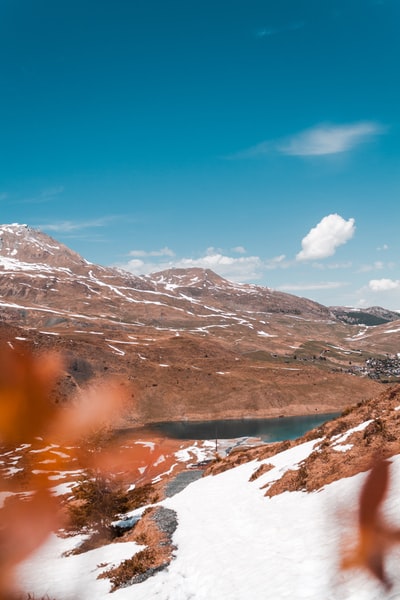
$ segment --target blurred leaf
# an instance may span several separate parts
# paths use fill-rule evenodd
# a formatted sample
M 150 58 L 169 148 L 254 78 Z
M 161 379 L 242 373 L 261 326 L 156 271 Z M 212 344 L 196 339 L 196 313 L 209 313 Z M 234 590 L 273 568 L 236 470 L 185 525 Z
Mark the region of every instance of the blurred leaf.
M 52 470 L 61 470 L 66 455 L 71 461 L 74 456 L 81 459 L 80 467 L 85 468 L 89 456 L 91 461 L 93 452 L 81 453 L 79 447 L 85 444 L 84 440 L 112 427 L 124 406 L 125 400 L 120 382 L 103 383 L 85 390 L 67 406 L 60 406 L 54 402 L 52 394 L 57 379 L 63 374 L 61 357 L 53 353 L 33 355 L 27 351 L 19 352 L 3 346 L 0 350 L 0 441 L 2 445 L 14 448 L 22 444 L 27 444 L 30 469 L 27 470 L 25 483 L 30 491 L 28 498 L 17 494 L 8 498 L 0 512 L 0 599 L 12 596 L 14 567 L 41 545 L 52 531 L 57 530 L 62 524 L 62 514 L 60 500 L 52 495 L 50 487 L 55 484 L 49 477 Z M 38 443 L 38 439 L 43 440 L 43 444 L 49 443 L 51 447 L 35 450 L 31 449 Z M 61 444 L 69 444 L 67 454 L 61 451 L 55 452 L 54 448 L 62 449 Z M 7 480 L 7 489 L 16 491 L 12 480 Z M 103 468 L 102 461 L 98 459 L 96 467 L 100 472 Z M 47 468 L 46 464 L 51 464 L 51 470 Z
M 51 391 L 62 370 L 62 360 L 57 354 L 43 354 L 39 356 L 34 356 L 27 352 L 23 354 L 9 349 L 3 348 L 0 354 L 0 440 L 5 444 L 27 443 L 46 432 L 49 424 L 57 411 L 57 406 L 50 400 Z
M 378 460 L 373 466 L 366 479 L 360 495 L 358 518 L 358 537 L 354 550 L 345 549 L 342 564 L 342 569 L 360 568 L 364 569 L 381 582 L 389 590 L 392 584 L 385 571 L 385 565 L 386 555 L 393 545 L 400 542 L 400 530 L 384 522 L 380 511 L 387 494 L 390 480 L 389 462 L 385 460 Z
M 85 388 L 74 401 L 68 407 L 64 408 L 57 414 L 50 427 L 50 435 L 52 439 L 60 443 L 69 444 L 76 442 L 94 435 L 104 428 L 111 428 L 120 418 L 126 403 L 125 392 L 119 381 L 105 381 L 98 384 Z

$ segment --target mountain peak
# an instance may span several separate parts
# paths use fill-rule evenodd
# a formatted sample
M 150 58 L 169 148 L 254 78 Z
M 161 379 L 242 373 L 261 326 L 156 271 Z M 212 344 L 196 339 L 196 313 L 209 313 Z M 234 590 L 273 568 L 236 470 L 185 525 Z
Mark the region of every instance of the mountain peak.
M 64 266 L 69 267 L 71 263 L 75 266 L 88 263 L 78 254 L 46 234 L 25 224 L 12 223 L 12 224 L 0 225 L 0 261 L 3 266 L 12 265 L 15 267 L 18 263 L 39 264 L 43 264 L 60 267 Z
M 196 267 L 190 268 L 173 268 L 151 274 L 152 281 L 171 287 L 206 287 L 218 285 L 226 285 L 230 283 L 210 269 L 207 269 Z

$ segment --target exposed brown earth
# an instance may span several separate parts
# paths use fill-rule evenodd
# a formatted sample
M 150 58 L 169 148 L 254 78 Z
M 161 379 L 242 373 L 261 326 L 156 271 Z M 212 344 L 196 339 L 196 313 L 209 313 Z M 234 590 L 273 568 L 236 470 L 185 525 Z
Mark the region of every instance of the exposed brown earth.
M 270 417 L 333 412 L 343 409 L 349 404 L 350 399 L 355 402 L 370 397 L 380 389 L 379 384 L 369 379 L 330 371 L 311 364 L 296 366 L 294 361 L 287 363 L 278 357 L 269 361 L 258 361 L 231 350 L 225 343 L 188 335 L 176 337 L 166 336 L 159 337 L 153 344 L 135 346 L 134 350 L 126 348 L 124 357 L 116 355 L 102 343 L 89 341 L 82 336 L 47 336 L 34 331 L 21 330 L 15 327 L 10 328 L 3 324 L 0 328 L 0 336 L 5 341 L 12 339 L 16 347 L 15 337 L 26 337 L 25 344 L 34 348 L 36 352 L 53 349 L 62 353 L 65 358 L 65 376 L 59 383 L 57 394 L 61 401 L 92 380 L 113 375 L 122 376 L 132 398 L 132 410 L 127 419 L 127 425 L 142 422 L 178 420 L 184 417 L 190 420 L 213 419 L 217 418 Z

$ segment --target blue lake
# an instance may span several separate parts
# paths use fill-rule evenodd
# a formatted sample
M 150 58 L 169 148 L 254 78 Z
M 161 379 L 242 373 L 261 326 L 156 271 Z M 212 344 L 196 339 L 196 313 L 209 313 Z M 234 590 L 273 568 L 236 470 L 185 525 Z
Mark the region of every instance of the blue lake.
M 189 440 L 220 439 L 226 439 L 246 437 L 257 437 L 266 442 L 273 442 L 296 438 L 327 421 L 336 418 L 341 413 L 326 413 L 301 416 L 263 419 L 245 419 L 201 421 L 159 422 L 146 427 L 151 430 L 175 439 Z

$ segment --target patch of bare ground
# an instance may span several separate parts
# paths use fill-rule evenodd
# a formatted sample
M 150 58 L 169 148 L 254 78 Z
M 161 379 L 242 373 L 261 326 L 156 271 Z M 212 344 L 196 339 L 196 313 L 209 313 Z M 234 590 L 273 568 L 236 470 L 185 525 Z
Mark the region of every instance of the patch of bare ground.
M 111 579 L 112 591 L 141 582 L 168 566 L 172 560 L 175 547 L 172 542 L 172 537 L 177 525 L 176 513 L 172 510 L 161 507 L 154 507 L 146 510 L 139 521 L 133 529 L 117 541 L 134 541 L 145 547 L 132 557 L 124 561 L 118 566 L 105 571 L 98 577 Z
M 400 423 L 400 385 L 387 390 L 373 400 L 366 402 L 362 402 L 357 406 L 349 409 L 339 418 L 306 435 L 301 441 L 311 440 L 313 435 L 322 438 L 308 458 L 302 462 L 297 470 L 287 471 L 281 478 L 268 487 L 266 495 L 271 497 L 286 491 L 310 491 L 317 490 L 327 484 L 345 477 L 349 477 L 369 469 L 376 458 L 389 458 L 394 455 L 400 453 L 400 440 L 398 432 Z

